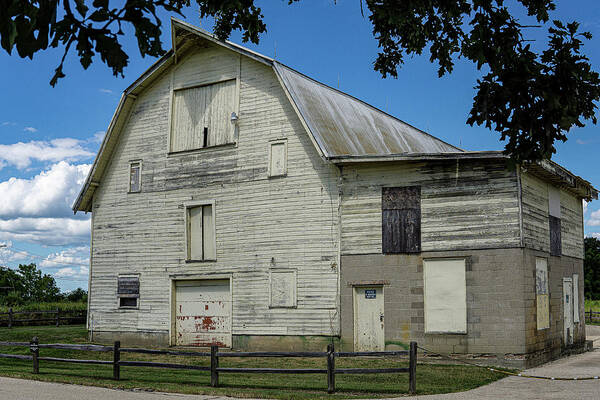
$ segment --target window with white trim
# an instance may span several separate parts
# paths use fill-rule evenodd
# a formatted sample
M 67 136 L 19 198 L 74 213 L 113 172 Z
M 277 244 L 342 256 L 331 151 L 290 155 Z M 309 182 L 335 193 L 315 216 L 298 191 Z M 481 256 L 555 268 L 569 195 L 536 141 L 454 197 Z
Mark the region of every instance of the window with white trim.
M 274 177 L 285 176 L 287 173 L 287 139 L 282 139 L 269 142 L 269 162 L 268 171 L 269 177 Z
M 117 279 L 117 286 L 118 308 L 138 308 L 138 304 L 140 292 L 140 288 L 139 275 L 119 275 Z
M 296 307 L 297 303 L 297 283 L 296 270 L 271 270 L 270 275 L 270 308 L 289 308 Z
M 214 203 L 208 204 L 195 204 L 186 206 L 186 261 L 197 261 L 216 260 L 215 214 L 214 211 Z
M 131 161 L 129 164 L 129 192 L 134 193 L 141 192 L 141 172 L 142 164 L 141 160 L 137 161 Z

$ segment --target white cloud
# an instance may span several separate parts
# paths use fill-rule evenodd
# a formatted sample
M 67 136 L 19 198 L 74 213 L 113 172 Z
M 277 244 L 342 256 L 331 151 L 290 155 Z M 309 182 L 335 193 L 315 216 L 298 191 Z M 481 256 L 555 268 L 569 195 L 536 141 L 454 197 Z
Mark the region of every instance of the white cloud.
M 591 226 L 600 226 L 600 210 L 598 210 L 591 213 L 589 219 L 586 220 L 586 225 Z
M 28 127 L 30 126 L 26 127 L 25 126 L 24 131 L 26 131 L 32 133 L 34 133 L 38 131 L 39 130 L 33 127 Z
M 90 248 L 86 246 L 77 247 L 71 248 L 55 253 L 50 254 L 40 263 L 40 267 L 55 268 L 68 265 L 75 265 L 84 266 L 89 264 L 89 254 Z
M 87 280 L 89 272 L 87 267 L 82 266 L 78 268 L 74 267 L 68 267 L 62 268 L 53 275 L 57 279 L 65 278 L 71 280 Z
M 8 145 L 0 145 L 0 163 L 9 164 L 21 169 L 29 167 L 33 161 L 55 162 L 62 161 L 73 161 L 87 159 L 95 154 L 82 147 L 83 141 L 71 138 L 61 138 L 48 141 L 31 141 L 26 143 L 20 142 Z
M 73 244 L 83 244 L 89 241 L 90 233 L 90 218 L 84 220 L 71 218 L 16 218 L 5 220 L 0 219 L 0 240 L 11 240 L 42 244 L 50 246 L 59 246 Z
M 102 93 L 111 94 L 114 92 L 112 90 L 103 88 L 101 88 L 98 90 Z
M 6 181 L 0 182 L 0 218 L 33 217 L 57 217 L 62 216 L 66 217 L 72 215 L 71 206 L 87 176 L 90 166 L 86 164 L 74 165 L 61 161 L 30 179 L 11 178 Z
M 9 262 L 18 262 L 26 260 L 30 258 L 26 252 L 16 250 L 12 248 L 13 244 L 12 241 L 5 241 L 0 243 L 0 250 L 0 262 L 5 264 Z
M 95 133 L 91 139 L 92 142 L 97 143 L 101 143 L 103 140 L 106 133 L 105 131 L 99 131 Z
M 592 232 L 587 235 L 587 237 L 592 237 L 600 240 L 600 232 Z
M 3 126 L 15 126 L 18 125 L 14 122 L 8 121 L 6 121 L 1 124 Z

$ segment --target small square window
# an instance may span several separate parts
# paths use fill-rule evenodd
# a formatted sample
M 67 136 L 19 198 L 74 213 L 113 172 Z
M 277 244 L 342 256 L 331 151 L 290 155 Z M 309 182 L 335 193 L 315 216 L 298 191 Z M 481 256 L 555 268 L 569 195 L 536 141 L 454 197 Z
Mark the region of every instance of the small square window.
M 141 192 L 141 168 L 142 164 L 141 161 L 135 161 L 129 163 L 130 166 L 129 191 L 131 193 Z
M 119 297 L 119 307 L 122 308 L 136 308 L 137 306 L 137 298 L 125 298 L 121 297 L 120 299 Z
M 119 308 L 137 308 L 140 290 L 139 275 L 122 275 L 118 276 L 117 283 L 117 288 L 118 304 Z

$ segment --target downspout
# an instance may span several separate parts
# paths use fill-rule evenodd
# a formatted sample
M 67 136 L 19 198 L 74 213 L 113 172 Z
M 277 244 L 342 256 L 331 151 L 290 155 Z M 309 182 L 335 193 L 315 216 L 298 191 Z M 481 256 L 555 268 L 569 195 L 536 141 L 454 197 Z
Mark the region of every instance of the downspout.
M 517 195 L 518 199 L 519 217 L 519 227 L 520 247 L 522 248 L 524 247 L 523 226 L 523 220 L 522 197 L 522 186 L 521 177 L 522 171 L 520 165 L 517 165 L 516 167 L 517 187 L 518 191 Z

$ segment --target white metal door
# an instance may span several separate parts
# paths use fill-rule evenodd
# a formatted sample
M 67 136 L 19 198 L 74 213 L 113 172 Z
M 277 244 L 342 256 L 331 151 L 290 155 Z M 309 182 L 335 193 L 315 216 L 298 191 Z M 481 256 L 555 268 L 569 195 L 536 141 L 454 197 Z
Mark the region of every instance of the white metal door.
M 355 351 L 383 351 L 385 347 L 384 322 L 384 298 L 383 287 L 354 287 L 354 345 Z
M 203 281 L 182 281 L 176 282 L 176 345 L 183 346 L 209 346 L 214 344 L 223 347 L 231 347 L 231 305 L 230 280 L 205 280 Z
M 573 343 L 573 331 L 574 327 L 573 320 L 573 301 L 572 278 L 563 278 L 563 307 L 564 313 L 563 317 L 564 323 L 564 341 L 565 345 L 569 345 Z

